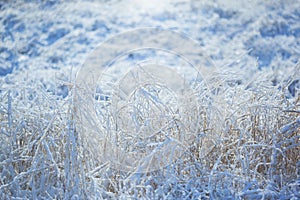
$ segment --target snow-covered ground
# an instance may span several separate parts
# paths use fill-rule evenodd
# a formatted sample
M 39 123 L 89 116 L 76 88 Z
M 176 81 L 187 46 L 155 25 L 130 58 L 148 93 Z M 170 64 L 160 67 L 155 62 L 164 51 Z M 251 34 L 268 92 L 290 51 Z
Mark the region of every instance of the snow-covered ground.
M 172 199 L 176 198 L 195 199 L 247 198 L 252 199 L 269 198 L 296 199 L 300 198 L 299 116 L 300 72 L 299 66 L 300 50 L 300 1 L 288 0 L 204 0 L 200 1 L 178 0 L 154 1 L 140 0 L 32 1 L 20 1 L 12 2 L 0 0 L 0 165 L 0 198 L 43 198 L 48 199 L 117 198 Z M 146 174 L 124 172 L 114 168 L 94 154 L 98 144 L 81 135 L 82 125 L 76 114 L 78 104 L 73 102 L 76 74 L 96 48 L 107 39 L 124 32 L 147 27 L 157 27 L 183 33 L 196 41 L 206 56 L 217 69 L 217 74 L 212 75 L 208 81 L 213 88 L 204 86 L 196 92 L 199 115 L 198 136 L 212 146 L 206 158 L 202 158 L 198 139 L 189 145 L 182 159 L 159 171 Z M 128 53 L 127 60 L 142 62 L 149 59 L 151 52 Z M 158 57 L 164 64 L 175 58 L 162 54 Z
M 32 71 L 39 70 L 38 79 L 43 78 L 46 83 L 49 75 L 70 70 L 71 66 L 76 72 L 90 52 L 106 39 L 118 33 L 135 28 L 146 27 L 160 27 L 183 32 L 199 42 L 205 51 L 215 62 L 217 66 L 224 66 L 237 62 L 245 68 L 249 66 L 284 68 L 293 65 L 297 62 L 300 54 L 299 45 L 300 26 L 299 21 L 299 2 L 290 0 L 286 1 L 260 1 L 256 0 L 250 1 L 245 0 L 237 2 L 229 0 L 223 1 L 202 1 L 198 2 L 190 1 L 157 1 L 153 2 L 143 1 L 90 1 L 67 2 L 61 1 L 43 1 L 39 3 L 33 2 L 1 3 L 1 65 L 0 75 L 9 77 L 7 79 L 12 80 L 30 72 L 30 77 L 34 77 Z M 9 74 L 13 74 L 12 78 Z

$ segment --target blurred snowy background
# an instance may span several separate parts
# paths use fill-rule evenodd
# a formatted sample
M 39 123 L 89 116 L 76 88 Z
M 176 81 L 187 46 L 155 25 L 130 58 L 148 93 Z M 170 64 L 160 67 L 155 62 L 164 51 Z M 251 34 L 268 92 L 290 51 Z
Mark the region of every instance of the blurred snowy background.
M 18 80 L 29 79 L 41 82 L 48 89 L 64 97 L 68 94 L 68 89 L 65 85 L 57 89 L 51 82 L 55 79 L 69 79 L 71 70 L 74 74 L 79 68 L 93 49 L 106 39 L 123 31 L 143 27 L 160 27 L 183 32 L 199 42 L 205 51 L 219 67 L 239 64 L 244 70 L 268 67 L 280 70 L 288 66 L 293 66 L 298 61 L 300 53 L 300 2 L 291 0 L 283 1 L 265 0 L 267 1 L 251 0 L 233 1 L 229 0 L 199 1 L 150 1 L 140 0 L 130 1 L 101 1 L 0 1 L 0 18 L 1 22 L 0 31 L 0 74 L 2 87 L 8 84 L 15 84 Z

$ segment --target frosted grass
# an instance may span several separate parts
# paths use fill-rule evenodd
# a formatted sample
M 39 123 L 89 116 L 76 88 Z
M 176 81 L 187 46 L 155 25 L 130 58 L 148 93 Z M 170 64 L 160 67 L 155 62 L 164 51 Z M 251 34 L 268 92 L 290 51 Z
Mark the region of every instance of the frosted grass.
M 190 199 L 205 198 L 284 198 L 297 199 L 299 195 L 299 102 L 299 86 L 295 86 L 295 95 L 289 92 L 292 83 L 299 78 L 299 64 L 292 69 L 295 75 L 286 75 L 277 79 L 280 84 L 274 86 L 270 81 L 274 75 L 272 71 L 264 72 L 265 79 L 261 78 L 252 80 L 251 85 L 238 82 L 229 78 L 229 73 L 216 75 L 222 84 L 214 85 L 219 89 L 215 92 L 199 89 L 199 101 L 201 101 L 197 138 L 182 152 L 182 156 L 169 165 L 148 173 L 125 172 L 112 168 L 109 162 L 104 163 L 91 152 L 98 146 L 91 145 L 77 130 L 78 123 L 74 117 L 77 105 L 73 102 L 73 95 L 75 91 L 71 89 L 71 94 L 64 99 L 60 99 L 35 84 L 31 85 L 25 82 L 21 86 L 1 91 L 1 169 L 1 183 L 0 190 L 2 199 L 14 198 L 44 198 L 48 199 L 57 198 L 158 198 L 186 198 Z M 201 156 L 201 141 L 209 141 L 213 145 L 205 157 Z
M 300 199 L 299 126 L 299 55 L 299 1 L 255 1 L 216 1 L 188 2 L 168 1 L 160 2 L 154 6 L 140 2 L 131 7 L 129 1 L 110 1 L 106 4 L 87 1 L 73 3 L 67 2 L 18 2 L 6 3 L 0 2 L 0 194 L 1 199 L 158 199 Z M 221 73 L 216 73 L 208 81 L 211 88 L 207 89 L 207 84 L 200 82 L 192 86 L 196 96 L 199 113 L 197 120 L 191 120 L 198 128 L 195 138 L 181 153 L 180 157 L 169 164 L 155 171 L 144 173 L 117 170 L 108 160 L 104 161 L 94 153 L 95 145 L 80 133 L 80 120 L 75 118 L 78 107 L 74 100 L 75 92 L 75 74 L 89 53 L 101 42 L 111 36 L 126 30 L 148 26 L 162 27 L 186 33 L 199 42 L 205 53 L 211 57 Z M 177 61 L 174 57 L 168 58 L 163 55 L 158 58 L 168 64 L 171 59 L 173 66 Z M 132 54 L 130 58 L 139 59 L 148 54 Z M 156 144 L 150 143 L 149 149 L 154 150 Z M 203 152 L 203 146 L 208 144 L 210 148 Z M 152 7 L 151 14 L 146 8 Z

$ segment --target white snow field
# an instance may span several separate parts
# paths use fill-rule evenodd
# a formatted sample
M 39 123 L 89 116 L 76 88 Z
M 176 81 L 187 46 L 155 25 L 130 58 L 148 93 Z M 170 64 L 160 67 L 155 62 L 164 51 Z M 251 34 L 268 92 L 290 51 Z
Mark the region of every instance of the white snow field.
M 300 199 L 300 0 L 203 0 L 199 1 L 177 0 L 134 0 L 34 1 L 28 0 L 12 1 L 0 0 L 0 199 Z

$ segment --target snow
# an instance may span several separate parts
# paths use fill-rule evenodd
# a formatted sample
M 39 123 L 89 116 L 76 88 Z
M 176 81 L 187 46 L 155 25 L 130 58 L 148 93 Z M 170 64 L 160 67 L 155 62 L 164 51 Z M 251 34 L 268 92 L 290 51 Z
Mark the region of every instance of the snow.
M 239 0 L 204 0 L 200 1 L 178 0 L 158 1 L 136 0 L 26 1 L 0 1 L 0 198 L 43 198 L 47 199 L 118 198 L 184 198 L 188 199 L 209 198 L 269 198 L 299 199 L 299 151 L 300 37 L 300 2 L 292 0 Z M 173 163 L 158 171 L 146 173 L 134 173 L 138 168 L 127 171 L 117 170 L 123 158 L 112 161 L 122 148 L 135 148 L 133 142 L 139 142 L 138 133 L 143 134 L 141 145 L 147 140 L 148 155 L 156 151 L 157 144 L 164 144 L 162 136 L 178 142 L 181 151 L 164 150 L 175 154 L 176 158 L 167 156 L 159 150 L 160 156 L 165 158 L 164 165 L 169 158 Z M 129 76 L 129 70 L 138 66 L 157 68 L 157 80 L 145 73 L 144 78 L 160 81 L 164 73 L 175 69 L 182 79 L 170 73 L 164 77 L 174 77 L 152 87 L 144 87 L 140 84 L 126 84 L 127 81 L 133 81 L 141 71 L 136 70 L 134 76 Z M 108 61 L 112 67 L 94 73 L 95 79 L 83 79 L 88 77 L 87 65 L 92 56 L 104 55 L 103 61 L 119 51 L 124 54 Z M 102 81 L 99 88 L 90 88 L 80 97 L 80 87 L 84 83 L 91 87 L 98 81 Z M 149 158 L 139 152 L 125 168 L 134 165 L 142 157 Z M 130 101 L 132 108 L 125 104 L 114 104 L 112 98 L 117 96 L 125 102 Z M 179 133 L 188 136 L 188 142 L 183 144 L 181 138 L 171 135 Z M 86 100 L 89 94 L 95 91 L 100 98 Z M 125 99 L 113 92 L 127 89 Z M 173 97 L 163 98 L 157 94 L 160 90 Z M 154 36 L 146 32 L 152 27 L 158 28 Z M 191 91 L 181 93 L 186 84 L 191 84 Z M 180 102 L 180 108 L 168 108 L 173 102 Z M 139 49 L 141 44 L 157 48 L 153 49 Z M 159 112 L 152 114 L 149 109 L 154 105 Z M 109 115 L 115 105 L 120 111 Z M 108 152 L 99 152 L 104 146 L 103 141 L 110 141 L 104 144 Z M 190 68 L 198 63 L 202 63 L 198 69 Z M 190 63 L 177 55 L 184 55 Z M 155 162 L 150 157 L 145 163 Z M 194 41 L 192 46 L 184 41 Z M 167 65 L 167 71 L 159 68 Z M 134 87 L 142 87 L 133 93 Z M 149 135 L 149 129 L 156 132 Z M 107 131 L 104 136 L 98 133 Z M 101 79 L 97 76 L 103 72 Z M 117 90 L 116 83 L 121 84 Z

